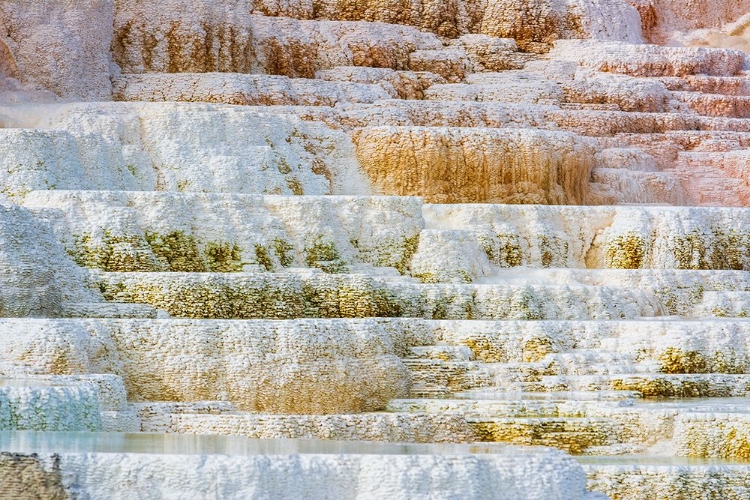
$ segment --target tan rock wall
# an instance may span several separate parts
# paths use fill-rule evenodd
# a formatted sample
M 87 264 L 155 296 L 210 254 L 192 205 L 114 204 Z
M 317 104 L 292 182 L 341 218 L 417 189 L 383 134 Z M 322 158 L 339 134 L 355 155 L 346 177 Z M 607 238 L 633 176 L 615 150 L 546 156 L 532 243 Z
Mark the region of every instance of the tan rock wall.
M 250 14 L 250 3 L 240 0 L 215 4 L 211 2 L 184 2 L 172 9 L 165 9 L 160 5 L 134 0 L 120 0 L 114 22 L 113 57 L 124 73 L 161 72 L 213 72 L 265 73 L 300 78 L 314 78 L 316 70 L 350 65 L 403 69 L 407 69 L 409 52 L 420 49 L 435 49 L 443 46 L 436 37 L 408 26 L 387 26 L 377 23 L 312 21 L 281 17 L 267 17 Z
M 47 89 L 62 97 L 83 100 L 110 100 L 110 55 L 108 50 L 112 34 L 114 7 L 112 0 L 96 0 L 81 2 L 74 0 L 51 0 L 43 1 L 7 0 L 0 3 L 0 68 L 7 75 L 18 79 L 23 83 L 34 87 Z
M 582 204 L 586 202 L 589 175 L 594 163 L 594 149 L 591 143 L 573 134 L 522 130 L 472 129 L 405 127 L 379 127 L 354 131 L 354 138 L 360 163 L 377 190 L 384 194 L 424 196 L 429 203 L 511 203 Z
M 0 456 L 0 482 L 2 486 L 2 494 L 3 498 L 53 500 L 62 500 L 70 497 L 62 484 L 62 474 L 60 470 L 59 457 L 55 455 L 46 457 L 40 457 L 35 454 L 31 455 L 3 452 Z
M 327 19 L 376 21 L 414 26 L 452 39 L 467 33 L 480 33 L 493 36 L 515 38 L 522 49 L 532 51 L 546 51 L 552 41 L 561 38 L 584 38 L 588 37 L 636 41 L 641 37 L 637 11 L 622 0 L 609 1 L 605 4 L 591 0 L 369 0 L 362 2 L 353 2 L 345 0 L 313 0 L 313 17 Z M 612 18 L 617 19 L 617 23 L 610 22 Z
M 143 0 L 118 0 L 114 24 L 114 36 L 112 42 L 113 57 L 123 72 L 159 71 L 172 73 L 177 72 L 235 71 L 248 73 L 254 60 L 251 43 L 250 14 L 253 1 L 241 0 L 214 2 L 196 2 L 180 0 L 171 1 L 168 7 L 159 2 L 151 2 Z
M 316 18 L 375 21 L 416 26 L 427 31 L 431 31 L 443 36 L 452 38 L 475 29 L 479 24 L 488 0 L 370 0 L 355 2 L 344 0 L 313 0 L 313 13 Z

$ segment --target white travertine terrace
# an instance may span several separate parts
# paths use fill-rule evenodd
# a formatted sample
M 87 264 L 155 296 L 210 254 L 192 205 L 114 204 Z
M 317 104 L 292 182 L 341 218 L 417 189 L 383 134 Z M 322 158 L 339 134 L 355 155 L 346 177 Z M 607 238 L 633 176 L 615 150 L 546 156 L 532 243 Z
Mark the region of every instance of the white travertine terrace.
M 740 499 L 750 498 L 750 180 L 749 1 L 603 0 L 245 0 L 150 2 L 146 0 L 0 1 L 0 453 L 0 496 L 127 498 L 134 488 L 164 497 L 317 498 Z
M 428 499 L 436 496 L 475 499 L 498 498 L 510 500 L 533 498 L 596 500 L 606 497 L 585 491 L 586 476 L 573 458 L 558 450 L 499 445 L 390 445 L 375 443 L 352 444 L 343 442 L 282 440 L 253 441 L 240 437 L 155 435 L 149 441 L 140 436 L 124 434 L 88 435 L 79 432 L 57 433 L 0 433 L 0 442 L 7 451 L 0 458 L 0 469 L 4 472 L 24 468 L 24 474 L 4 480 L 4 493 L 10 496 L 63 497 L 70 491 L 84 491 L 93 498 L 111 496 L 111 484 L 134 483 L 161 498 L 207 497 L 242 498 L 253 496 L 264 498 L 356 499 L 386 496 L 398 499 Z M 545 481 L 529 482 L 527 477 L 544 475 Z M 91 453 L 80 453 L 81 449 L 95 450 Z M 126 495 L 133 491 L 126 489 L 119 492 Z
M 13 378 L 0 381 L 0 425 L 5 429 L 60 431 L 93 431 L 100 430 L 102 426 L 98 391 L 91 384 L 83 383 L 55 384 L 54 380 Z

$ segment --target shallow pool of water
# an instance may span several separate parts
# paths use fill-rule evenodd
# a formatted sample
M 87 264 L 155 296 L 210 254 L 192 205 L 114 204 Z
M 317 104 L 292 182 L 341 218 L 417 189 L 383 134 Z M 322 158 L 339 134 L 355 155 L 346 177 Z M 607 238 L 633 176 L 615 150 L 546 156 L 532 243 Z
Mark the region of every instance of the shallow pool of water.
M 29 378 L 22 378 L 0 377 L 0 387 L 15 387 L 19 388 L 32 387 L 50 387 L 61 386 L 61 384 L 55 384 L 45 379 Z
M 736 397 L 727 397 L 725 398 L 675 398 L 653 399 L 640 399 L 635 401 L 635 406 L 650 407 L 657 407 L 665 409 L 678 409 L 686 412 L 707 413 L 750 413 L 750 398 Z
M 577 401 L 613 401 L 634 400 L 640 397 L 640 393 L 633 391 L 600 391 L 596 392 L 584 391 L 554 392 L 514 392 L 485 390 L 464 391 L 455 393 L 451 396 L 456 399 L 483 400 L 508 401 L 508 402 L 521 401 L 535 401 L 554 402 Z
M 574 459 L 583 465 L 598 466 L 671 466 L 683 467 L 688 466 L 694 467 L 697 466 L 737 466 L 750 467 L 750 461 L 744 461 L 719 459 L 696 458 L 667 456 L 659 455 L 631 455 L 603 456 L 588 455 L 584 456 L 575 456 Z
M 217 436 L 144 433 L 37 432 L 33 431 L 1 431 L 0 436 L 0 451 L 22 453 L 126 453 L 202 455 L 211 454 L 246 455 L 334 454 L 411 455 L 443 455 L 500 454 L 509 446 L 501 443 L 483 443 L 466 445 L 450 444 L 402 444 L 292 439 L 251 439 L 239 436 Z M 525 449 L 513 447 L 515 453 L 525 453 Z M 539 451 L 529 447 L 528 452 Z

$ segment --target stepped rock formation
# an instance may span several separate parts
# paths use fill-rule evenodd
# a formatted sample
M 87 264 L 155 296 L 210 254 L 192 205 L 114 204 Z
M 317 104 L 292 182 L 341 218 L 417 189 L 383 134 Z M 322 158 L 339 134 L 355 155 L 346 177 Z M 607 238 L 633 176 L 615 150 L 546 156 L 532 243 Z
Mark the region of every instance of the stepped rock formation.
M 92 0 L 0 1 L 0 498 L 133 498 L 145 492 L 161 498 L 261 498 L 744 499 L 750 497 L 750 175 L 750 2 L 743 0 L 236 0 L 204 1 Z

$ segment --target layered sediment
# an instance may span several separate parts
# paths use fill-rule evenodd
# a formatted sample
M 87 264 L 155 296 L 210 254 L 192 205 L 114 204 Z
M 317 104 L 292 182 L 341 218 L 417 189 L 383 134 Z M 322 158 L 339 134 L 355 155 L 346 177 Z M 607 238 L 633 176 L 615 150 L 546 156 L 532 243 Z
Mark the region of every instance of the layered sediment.
M 0 478 L 9 495 L 110 497 L 117 490 L 224 497 L 461 498 L 745 498 L 750 494 L 747 398 L 750 387 L 750 192 L 746 167 L 750 145 L 750 61 L 746 52 L 747 2 L 644 0 L 429 0 L 348 2 L 332 0 L 240 0 L 154 3 L 132 0 L 13 2 L 0 4 L 0 432 Z

